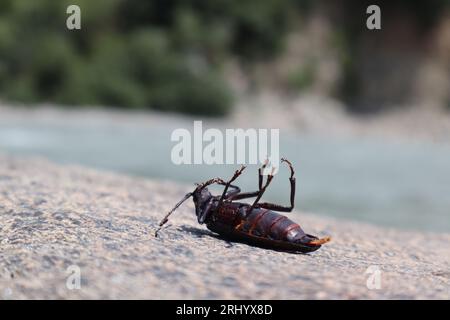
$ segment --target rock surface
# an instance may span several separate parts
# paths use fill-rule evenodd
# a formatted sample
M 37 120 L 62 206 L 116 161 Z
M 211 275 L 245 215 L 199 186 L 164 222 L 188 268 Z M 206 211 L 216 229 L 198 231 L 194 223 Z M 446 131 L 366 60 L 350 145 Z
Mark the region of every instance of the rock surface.
M 190 188 L 167 182 L 159 182 L 98 171 L 80 167 L 56 165 L 40 159 L 20 159 L 0 154 L 0 299 L 129 299 L 191 299 L 195 298 L 218 299 L 238 298 L 247 299 L 426 299 L 430 298 L 450 299 L 450 234 L 428 234 L 400 231 L 295 212 L 288 216 L 301 223 L 307 232 L 319 235 L 332 235 L 333 241 L 316 252 L 307 255 L 276 252 L 222 240 L 196 222 L 192 201 L 186 202 L 172 217 L 171 226 L 165 228 L 156 239 L 154 233 L 157 223 L 164 215 Z M 76 271 L 80 271 L 80 289 L 76 289 Z M 374 288 L 378 274 L 380 277 L 380 289 Z

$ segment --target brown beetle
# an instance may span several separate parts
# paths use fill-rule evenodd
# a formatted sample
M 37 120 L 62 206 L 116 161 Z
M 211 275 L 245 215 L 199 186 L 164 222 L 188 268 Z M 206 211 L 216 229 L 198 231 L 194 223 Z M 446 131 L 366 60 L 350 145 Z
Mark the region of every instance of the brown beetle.
M 295 182 L 293 165 L 283 157 L 282 162 L 287 163 L 291 172 L 290 179 L 291 190 L 289 207 L 270 203 L 258 203 L 273 178 L 273 172 L 267 176 L 266 182 L 263 187 L 263 171 L 267 165 L 267 161 L 259 170 L 259 191 L 242 193 L 239 187 L 231 184 L 242 172 L 246 168 L 243 166 L 235 172 L 232 178 L 227 183 L 220 178 L 215 178 L 198 185 L 194 191 L 186 195 L 164 218 L 159 224 L 160 228 L 156 231 L 155 236 L 164 224 L 168 222 L 168 217 L 186 200 L 192 196 L 195 205 L 197 219 L 200 224 L 206 223 L 207 228 L 229 239 L 271 249 L 286 251 L 311 252 L 320 248 L 322 244 L 330 241 L 330 236 L 321 239 L 305 233 L 300 226 L 288 218 L 275 212 L 290 212 L 294 209 L 295 191 Z M 221 196 L 213 196 L 206 187 L 215 183 L 226 186 Z M 252 197 L 257 197 L 252 205 L 235 201 Z

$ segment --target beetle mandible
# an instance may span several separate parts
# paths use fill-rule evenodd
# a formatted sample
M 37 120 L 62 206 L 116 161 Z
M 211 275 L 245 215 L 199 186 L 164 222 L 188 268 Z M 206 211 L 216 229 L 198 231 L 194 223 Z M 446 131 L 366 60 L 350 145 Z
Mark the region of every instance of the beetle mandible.
M 285 251 L 290 251 L 307 253 L 319 249 L 321 245 L 331 240 L 330 237 L 319 238 L 310 234 L 306 234 L 300 226 L 285 216 L 275 212 L 290 212 L 294 209 L 295 195 L 295 173 L 292 163 L 283 157 L 282 162 L 287 164 L 290 170 L 290 206 L 285 206 L 269 203 L 259 203 L 261 198 L 274 177 L 274 169 L 267 177 L 266 182 L 263 186 L 263 171 L 267 165 L 267 160 L 258 171 L 259 177 L 259 191 L 241 193 L 240 187 L 232 184 L 241 174 L 246 166 L 237 169 L 230 180 L 226 182 L 220 178 L 215 178 L 197 185 L 196 189 L 185 196 L 161 221 L 155 237 L 164 224 L 168 222 L 168 218 L 181 204 L 192 196 L 194 201 L 197 219 L 200 224 L 206 223 L 208 229 L 228 239 L 266 248 Z M 216 196 L 211 194 L 206 186 L 217 184 L 225 186 L 221 196 Z M 249 204 L 235 201 L 255 197 L 253 204 Z

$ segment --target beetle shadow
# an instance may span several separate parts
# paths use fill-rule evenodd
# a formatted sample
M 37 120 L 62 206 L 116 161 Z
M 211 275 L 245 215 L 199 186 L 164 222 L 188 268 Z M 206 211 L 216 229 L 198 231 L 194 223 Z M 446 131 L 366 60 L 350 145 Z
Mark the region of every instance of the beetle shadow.
M 206 236 L 212 237 L 226 242 L 227 244 L 227 248 L 231 248 L 233 246 L 233 242 L 229 240 L 228 240 L 221 236 L 208 230 L 206 230 L 190 226 L 181 226 L 179 229 L 184 232 L 190 233 L 192 235 L 198 238 L 202 238 Z

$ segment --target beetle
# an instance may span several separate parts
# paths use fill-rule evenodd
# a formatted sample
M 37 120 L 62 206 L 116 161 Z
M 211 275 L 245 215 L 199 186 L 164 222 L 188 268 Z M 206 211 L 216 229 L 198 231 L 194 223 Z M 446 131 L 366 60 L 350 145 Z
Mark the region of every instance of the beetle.
M 259 191 L 241 193 L 240 187 L 232 184 L 241 174 L 246 166 L 237 169 L 230 180 L 226 182 L 220 178 L 214 178 L 197 185 L 194 191 L 186 194 L 162 220 L 159 224 L 159 228 L 155 233 L 155 237 L 162 226 L 168 222 L 168 218 L 181 204 L 192 196 L 198 221 L 201 225 L 205 223 L 208 229 L 230 240 L 247 243 L 252 245 L 275 250 L 307 253 L 312 252 L 320 248 L 322 244 L 331 241 L 330 237 L 321 238 L 305 233 L 301 227 L 287 217 L 276 212 L 290 212 L 294 209 L 296 180 L 294 176 L 295 172 L 292 163 L 283 157 L 282 162 L 287 164 L 290 170 L 290 206 L 284 206 L 271 203 L 259 202 L 274 177 L 274 168 L 267 177 L 266 182 L 263 186 L 263 171 L 267 165 L 267 160 L 258 171 L 259 179 Z M 213 184 L 224 185 L 224 190 L 220 196 L 212 195 L 207 187 Z M 257 197 L 252 204 L 245 203 L 236 201 L 253 197 Z

